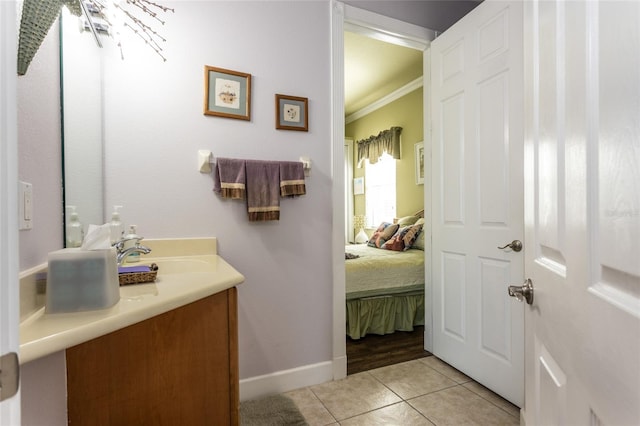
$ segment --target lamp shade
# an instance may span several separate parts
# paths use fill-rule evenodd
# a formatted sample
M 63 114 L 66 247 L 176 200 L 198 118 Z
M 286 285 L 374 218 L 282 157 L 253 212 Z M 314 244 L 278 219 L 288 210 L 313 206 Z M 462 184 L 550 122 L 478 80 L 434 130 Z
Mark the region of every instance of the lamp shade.
M 362 244 L 367 242 L 368 240 L 368 236 L 362 227 L 359 231 L 358 233 L 355 237 L 355 242 L 358 244 Z

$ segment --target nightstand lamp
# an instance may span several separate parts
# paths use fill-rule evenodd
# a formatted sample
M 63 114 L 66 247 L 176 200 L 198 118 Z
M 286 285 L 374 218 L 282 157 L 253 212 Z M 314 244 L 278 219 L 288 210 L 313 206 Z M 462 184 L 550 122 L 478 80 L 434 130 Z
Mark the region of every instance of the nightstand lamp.
M 354 229 L 358 231 L 355 237 L 355 244 L 362 244 L 367 242 L 369 238 L 364 230 L 365 222 L 365 215 L 354 215 Z

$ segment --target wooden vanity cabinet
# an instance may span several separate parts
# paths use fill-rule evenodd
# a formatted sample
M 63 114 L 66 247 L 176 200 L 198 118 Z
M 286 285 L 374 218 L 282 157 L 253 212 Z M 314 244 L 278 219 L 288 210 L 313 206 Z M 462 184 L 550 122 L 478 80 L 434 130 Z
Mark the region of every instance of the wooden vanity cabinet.
M 68 424 L 73 425 L 238 425 L 239 391 L 237 329 L 237 291 L 234 287 L 229 289 L 133 325 L 67 349 Z

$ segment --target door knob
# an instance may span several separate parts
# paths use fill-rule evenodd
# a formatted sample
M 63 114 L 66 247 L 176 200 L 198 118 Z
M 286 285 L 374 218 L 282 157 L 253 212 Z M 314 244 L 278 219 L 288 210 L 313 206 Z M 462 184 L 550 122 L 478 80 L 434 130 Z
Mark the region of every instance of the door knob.
M 513 240 L 512 242 L 502 247 L 498 247 L 498 249 L 503 249 L 510 248 L 515 252 L 519 252 L 522 250 L 523 246 L 521 241 L 517 240 Z
M 0 358 L 0 401 L 3 401 L 12 397 L 17 393 L 19 385 L 20 379 L 19 380 L 20 367 L 17 354 L 14 352 L 3 354 Z
M 526 303 L 531 305 L 533 303 L 534 295 L 534 291 L 532 281 L 529 279 L 527 279 L 522 286 L 508 286 L 508 292 L 509 296 L 514 297 L 520 302 L 524 300 L 526 301 Z

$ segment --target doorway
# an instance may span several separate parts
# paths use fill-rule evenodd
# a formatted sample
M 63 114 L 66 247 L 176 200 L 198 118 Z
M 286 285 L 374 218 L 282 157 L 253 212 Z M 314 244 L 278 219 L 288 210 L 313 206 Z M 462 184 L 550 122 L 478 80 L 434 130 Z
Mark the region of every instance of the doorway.
M 357 259 L 345 260 L 347 325 L 346 347 L 348 375 L 430 355 L 424 348 L 424 314 L 425 254 L 422 240 L 409 252 L 390 251 L 361 244 L 367 240 L 359 232 L 367 229 L 369 237 L 382 221 L 390 223 L 402 217 L 399 226 L 404 227 L 419 218 L 414 213 L 424 210 L 424 184 L 416 178 L 416 144 L 424 141 L 423 120 L 423 51 L 380 40 L 353 32 L 345 31 L 345 134 L 349 142 L 367 140 L 371 137 L 394 127 L 401 129 L 399 141 L 401 155 L 396 159 L 388 156 L 374 165 L 354 162 L 353 144 L 345 155 L 346 179 L 345 183 L 347 214 L 345 220 L 357 223 L 357 229 L 347 225 L 348 230 L 359 235 L 358 243 L 351 235 L 344 253 L 355 255 Z M 384 269 L 395 272 L 377 284 L 379 265 L 385 265 Z M 353 177 L 363 184 L 358 191 L 353 191 Z M 365 289 L 370 293 L 366 297 L 353 294 Z M 370 213 L 376 208 L 386 211 L 386 215 Z M 413 288 L 417 283 L 420 294 L 415 294 Z M 416 274 L 408 264 L 415 262 Z M 384 189 L 371 189 L 378 184 Z M 411 287 L 411 296 L 406 294 Z
M 483 344 L 477 346 L 487 358 L 506 359 L 508 364 L 512 360 L 518 360 L 522 359 L 515 351 L 510 352 L 507 357 L 503 355 L 504 351 L 499 350 L 494 342 L 502 343 L 507 342 L 507 348 L 509 343 L 517 341 L 513 339 L 503 339 L 495 330 L 505 330 L 512 334 L 518 332 L 517 323 L 511 328 L 512 321 L 504 321 L 502 312 L 509 311 L 509 307 L 514 303 L 506 297 L 504 290 L 505 283 L 512 281 L 509 276 L 501 272 L 500 268 L 505 269 L 509 259 L 501 259 L 499 250 L 503 250 L 506 246 L 498 242 L 490 241 L 491 254 L 482 256 L 481 262 L 469 261 L 470 269 L 465 276 L 472 277 L 482 277 L 484 285 L 482 291 L 495 291 L 491 294 L 487 293 L 486 297 L 474 297 L 471 291 L 477 288 L 477 280 L 470 280 L 471 285 L 467 286 L 463 276 L 459 273 L 463 260 L 467 258 L 463 252 L 455 248 L 446 248 L 447 254 L 441 250 L 443 240 L 449 244 L 458 241 L 462 243 L 466 241 L 465 236 L 456 240 L 448 237 L 443 239 L 442 235 L 438 233 L 440 245 L 436 246 L 436 230 L 430 229 L 434 236 L 432 249 L 435 253 L 439 250 L 438 254 L 434 254 L 438 260 L 438 265 L 433 265 L 433 274 L 432 279 L 441 286 L 437 288 L 426 284 L 427 300 L 431 303 L 427 304 L 427 322 L 428 326 L 425 332 L 425 347 L 433 352 L 434 346 L 437 355 L 442 357 L 445 361 L 450 362 L 443 352 L 442 338 L 438 340 L 432 331 L 438 331 L 440 337 L 442 334 L 453 335 L 454 341 L 457 336 L 459 340 L 470 341 L 477 338 L 480 330 Z M 453 32 L 447 32 L 448 37 L 439 38 L 437 42 L 433 44 L 433 50 L 434 72 L 433 81 L 439 83 L 457 81 L 460 73 L 456 73 L 463 65 L 472 64 L 471 60 L 463 58 L 462 52 L 467 50 L 472 53 L 478 53 L 471 47 L 478 47 L 473 42 L 465 43 L 465 50 L 461 47 L 463 43 L 459 40 L 482 40 L 480 54 L 476 57 L 482 59 L 482 65 L 488 64 L 492 65 L 495 59 L 504 56 L 504 46 L 510 46 L 511 43 L 505 43 L 504 40 L 512 40 L 504 29 L 519 27 L 506 24 L 510 21 L 519 21 L 511 14 L 516 14 L 516 6 L 509 10 L 497 10 L 493 7 L 485 6 L 481 11 L 465 21 L 467 23 L 458 23 Z M 517 108 L 520 103 L 517 96 L 518 92 L 514 89 L 513 101 L 511 97 L 491 96 L 492 89 L 509 88 L 505 83 L 511 80 L 505 78 L 507 74 L 503 73 L 494 78 L 489 78 L 479 86 L 477 84 L 472 87 L 482 89 L 480 98 L 471 98 L 469 104 L 472 110 L 484 113 L 491 111 L 510 111 L 503 118 L 514 118 L 513 128 L 518 130 L 518 113 Z M 480 120 L 464 120 L 465 114 L 453 114 L 462 111 L 464 103 L 454 96 L 458 92 L 448 93 L 449 97 L 437 97 L 434 93 L 434 123 L 438 123 L 441 130 L 444 121 L 448 124 L 459 124 L 455 130 L 463 128 L 462 124 L 474 124 L 481 123 L 483 130 L 502 129 L 506 126 L 492 125 L 498 121 L 489 119 L 483 115 Z M 480 223 L 484 226 L 499 222 L 492 219 L 485 220 L 490 212 L 496 209 L 500 204 L 493 202 L 485 196 L 484 200 L 481 221 L 477 221 L 475 211 L 470 211 L 468 223 Z M 435 170 L 435 164 L 440 165 L 443 158 L 449 158 L 460 159 L 455 150 L 461 145 L 455 143 L 457 132 L 447 132 L 447 140 L 451 140 L 453 135 L 454 144 L 446 144 L 449 156 L 433 153 L 433 158 L 438 160 L 434 163 L 433 175 L 441 178 L 442 174 Z M 428 185 L 425 189 L 425 205 L 427 209 L 425 215 L 430 218 L 432 222 L 443 223 L 441 218 L 435 218 L 436 214 L 442 214 L 443 208 L 431 207 L 431 200 L 442 201 L 442 197 L 436 195 L 434 183 L 434 193 L 432 198 Z M 483 378 L 485 382 L 491 382 L 484 376 L 492 374 L 501 383 L 508 383 L 515 384 L 514 388 L 521 389 L 517 382 L 507 379 L 507 374 L 503 374 L 503 369 L 489 368 L 483 368 L 479 374 L 476 368 L 470 376 L 478 376 Z M 476 187 L 477 182 L 490 183 L 489 179 L 478 180 L 468 173 L 466 173 L 467 167 L 446 167 L 447 173 L 459 171 L 459 175 L 464 176 L 468 187 Z M 471 165 L 489 165 L 500 156 L 491 155 L 491 148 L 480 152 L 484 157 L 472 154 L 468 157 L 475 162 Z M 479 100 L 496 101 L 509 100 L 506 104 L 515 110 L 494 108 L 489 105 L 475 105 L 472 101 Z M 455 192 L 448 198 L 458 203 L 450 202 L 444 210 L 446 214 L 452 212 L 451 205 L 464 206 L 464 197 L 457 194 L 464 195 L 462 191 Z M 443 115 L 438 116 L 436 106 L 442 109 L 443 105 L 452 107 L 446 111 L 448 118 L 456 116 L 462 119 L 457 121 L 437 119 Z M 442 279 L 442 259 L 448 262 L 445 272 L 450 272 L 448 281 L 458 286 L 444 286 Z M 466 38 L 460 35 L 461 31 L 467 31 L 470 27 L 482 32 L 479 35 L 475 34 Z M 492 176 L 496 174 L 497 167 L 485 167 L 482 171 L 487 176 Z M 517 69 L 517 52 L 510 56 L 514 63 L 508 62 L 508 69 Z M 509 133 L 509 141 L 516 143 L 520 140 L 517 136 L 518 132 L 514 130 L 513 134 Z M 425 153 L 431 153 L 431 141 L 429 136 L 425 142 Z M 446 70 L 448 76 L 455 74 L 456 78 L 442 78 L 442 71 L 439 75 L 437 69 Z M 440 51 L 435 47 L 443 45 L 448 38 L 455 45 L 445 46 Z M 492 327 L 493 322 L 484 320 L 496 317 L 501 327 Z M 485 268 L 482 271 L 484 275 L 479 275 L 472 268 L 478 265 Z M 465 359 L 470 359 L 475 366 L 482 365 L 471 354 Z M 425 75 L 429 76 L 428 72 L 429 68 L 428 64 L 429 56 L 425 54 Z M 432 114 L 428 109 L 429 102 L 425 102 L 425 118 Z M 507 394 L 517 402 L 522 398 L 517 395 L 513 397 L 510 392 L 504 391 L 505 395 Z M 425 120 L 425 134 L 430 135 L 428 124 L 430 120 Z M 460 301 L 457 311 L 451 309 L 454 301 Z M 479 322 L 477 312 L 480 307 L 484 315 Z M 474 129 L 464 127 L 467 134 L 474 135 Z M 503 139 L 496 137 L 494 143 L 498 148 L 502 145 L 498 142 Z M 506 308 L 501 310 L 491 307 L 497 303 Z M 437 126 L 433 126 L 434 140 L 441 140 L 436 137 Z M 520 188 L 517 179 L 511 179 L 510 182 L 515 182 L 514 188 Z M 507 164 L 512 164 L 517 168 L 519 161 L 508 161 Z M 474 236 L 472 243 L 485 240 Z M 447 58 L 446 63 L 441 61 L 437 67 L 437 60 L 442 60 L 443 56 Z M 442 310 L 435 309 L 442 306 L 447 308 L 444 315 Z M 518 317 L 516 308 L 510 310 L 514 312 L 514 317 Z M 431 159 L 424 158 L 426 164 L 431 164 Z M 445 186 L 439 183 L 440 193 L 444 193 L 441 189 Z M 500 209 L 500 212 L 510 211 L 513 209 Z M 456 351 L 458 357 L 465 351 Z M 489 48 L 485 43 L 491 43 L 493 47 Z M 522 73 L 515 72 L 515 76 L 521 76 Z M 429 213 L 429 208 L 433 208 L 433 214 Z M 452 365 L 457 366 L 460 362 L 453 362 Z M 466 49 L 467 44 L 473 44 L 470 48 Z M 504 5 L 498 5 L 494 7 L 509 7 Z M 467 211 L 460 207 L 457 211 Z M 518 176 L 517 169 L 513 175 Z M 513 362 L 514 367 L 520 364 Z M 476 21 L 484 19 L 480 24 Z M 459 323 L 463 326 L 455 328 Z M 522 204 L 515 201 L 514 205 Z M 468 307 L 464 304 L 469 300 Z M 483 74 L 477 77 L 487 77 Z M 480 192 L 484 197 L 486 192 Z M 433 304 L 433 299 L 439 302 Z M 484 16 L 495 13 L 497 15 Z M 503 134 L 497 132 L 498 137 Z M 497 370 L 501 374 L 494 374 Z M 427 92 L 427 97 L 432 95 Z M 348 14 L 344 17 L 348 20 Z M 471 94 L 477 93 L 471 90 Z M 505 238 L 499 238 L 500 242 Z M 443 305 L 443 301 L 449 303 Z M 441 325 L 445 320 L 445 326 Z M 498 256 L 494 255 L 497 250 Z M 459 223 L 454 221 L 453 225 Z M 439 267 L 437 272 L 435 266 Z M 438 325 L 433 323 L 439 321 Z M 435 102 L 438 98 L 441 101 Z M 465 138 L 458 138 L 459 141 Z M 515 238 L 520 237 L 519 233 Z M 517 42 L 512 43 L 517 46 Z M 514 77 L 513 81 L 518 81 Z M 448 101 L 443 103 L 443 99 Z M 443 287 L 447 291 L 442 291 Z M 460 43 L 455 44 L 456 40 Z M 490 76 L 495 74 L 486 74 Z M 488 386 L 493 388 L 496 386 Z M 485 328 L 478 327 L 479 325 Z
M 333 15 L 333 44 L 335 59 L 333 67 L 334 77 L 334 99 L 344 99 L 344 64 L 336 57 L 340 56 L 344 61 L 344 31 L 354 32 L 376 39 L 425 52 L 430 42 L 435 36 L 435 32 L 366 11 L 339 4 L 337 4 L 339 11 Z M 334 274 L 334 379 L 342 378 L 346 375 L 347 365 L 345 334 L 345 280 L 344 267 L 335 266 Z M 344 205 L 334 204 L 334 242 L 333 249 L 335 265 L 343 265 L 344 238 L 343 233 L 348 218 L 345 214 L 346 200 Z M 342 166 L 344 159 L 343 145 L 338 149 L 336 145 L 334 157 L 334 190 L 337 198 L 345 199 L 347 173 Z M 343 144 L 345 123 L 344 105 L 334 101 L 334 141 L 340 140 Z M 426 330 L 419 335 L 424 351 L 424 336 L 432 334 Z M 426 134 L 425 110 L 422 117 L 423 133 Z M 426 59 L 423 59 L 423 76 L 428 69 Z M 428 211 L 429 199 L 425 197 L 424 208 Z M 340 236 L 335 234 L 339 228 Z M 429 277 L 425 271 L 426 282 Z M 341 132 L 338 140 L 337 133 Z M 340 164 L 340 170 L 336 167 Z M 431 322 L 427 319 L 427 325 Z

